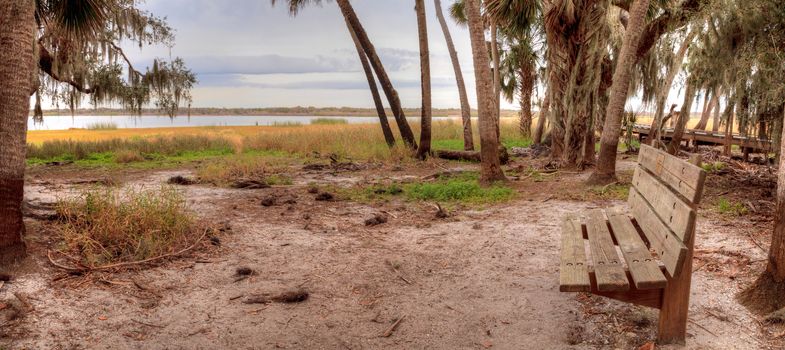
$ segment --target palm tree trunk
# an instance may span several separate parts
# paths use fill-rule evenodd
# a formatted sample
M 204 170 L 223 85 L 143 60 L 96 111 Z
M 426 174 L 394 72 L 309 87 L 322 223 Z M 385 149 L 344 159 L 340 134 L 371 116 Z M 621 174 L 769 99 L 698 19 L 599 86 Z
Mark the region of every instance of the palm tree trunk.
M 785 162 L 780 158 L 778 174 L 777 197 L 777 205 L 775 215 L 775 225 L 770 248 L 767 268 L 767 272 L 770 273 L 775 281 L 781 283 L 785 282 Z M 785 155 L 785 131 L 782 134 L 783 137 L 780 143 L 780 157 Z
M 690 81 L 689 76 L 688 78 L 684 101 L 677 121 L 675 127 L 672 138 L 668 145 L 668 153 L 675 155 L 678 153 L 686 126 L 689 120 L 690 120 L 692 105 L 696 92 L 696 88 L 694 82 Z
M 700 130 L 705 130 L 707 126 L 713 110 L 716 108 L 719 101 L 718 95 L 716 93 L 712 95 L 710 100 L 704 99 L 709 101 L 707 106 L 705 107 L 700 120 L 698 124 L 696 125 L 695 129 Z
M 715 96 L 718 96 L 718 101 L 715 109 L 714 110 L 714 114 L 712 128 L 712 132 L 716 134 L 719 130 L 721 121 L 721 119 L 720 115 L 721 111 L 719 100 L 720 92 L 719 88 Z
M 537 125 L 534 132 L 533 140 L 533 144 L 538 145 L 542 143 L 542 137 L 544 130 L 545 126 L 545 122 L 549 113 L 550 101 L 550 97 L 547 91 L 542 103 L 540 110 L 538 114 L 538 118 Z
M 393 147 L 395 143 L 395 139 L 389 124 L 373 73 L 372 68 L 369 63 L 366 55 L 351 25 L 346 21 L 347 26 L 352 38 L 362 66 L 367 79 L 372 96 L 377 112 L 386 143 L 389 147 Z
M 670 67 L 669 68 L 662 87 L 658 92 L 656 103 L 657 103 L 655 115 L 650 128 L 650 132 L 648 141 L 650 145 L 654 145 L 653 141 L 657 139 L 657 133 L 660 128 L 660 124 L 663 117 L 668 95 L 671 89 L 673 81 L 680 70 L 687 51 L 693 39 L 697 33 L 696 31 L 690 31 L 677 52 Z
M 33 56 L 34 28 L 34 0 L 0 0 L 0 266 L 5 266 L 25 256 L 25 245 L 22 239 L 25 230 L 22 212 L 26 146 L 27 121 L 30 105 L 30 91 L 32 90 L 34 61 Z
M 497 138 L 500 138 L 500 110 L 501 92 L 500 73 L 499 69 L 500 65 L 500 60 L 497 36 L 497 26 L 494 20 L 491 18 L 490 25 L 490 31 L 491 39 L 490 44 L 493 63 L 493 81 L 495 104 L 495 116 L 494 121 L 496 130 Z
M 417 146 L 413 133 L 405 117 L 398 94 L 385 70 L 375 49 L 352 7 L 349 0 L 336 0 L 345 19 L 350 23 L 362 46 L 377 76 L 391 108 L 403 140 L 411 149 L 416 150 Z
M 493 86 L 493 79 L 488 69 L 489 62 L 484 35 L 484 27 L 480 12 L 480 4 L 478 0 L 466 0 L 466 9 L 472 49 L 478 104 L 480 141 L 481 145 L 481 172 L 480 183 L 487 184 L 500 180 L 507 180 L 501 168 L 498 150 L 499 146 L 499 139 L 494 121 L 496 117 L 496 110 Z
M 521 135 L 525 138 L 531 138 L 532 120 L 531 98 L 534 87 L 534 62 L 525 59 L 521 61 L 521 65 L 519 73 L 520 78 L 519 99 L 521 111 L 520 118 L 520 129 Z
M 443 13 L 440 0 L 434 0 L 436 15 L 444 35 L 448 50 L 451 59 L 458 88 L 461 108 L 461 113 L 463 128 L 464 150 L 474 150 L 473 135 L 471 123 L 471 109 L 460 64 L 456 50 Z
M 601 137 L 599 157 L 597 167 L 589 181 L 595 183 L 609 183 L 615 180 L 615 170 L 617 149 L 621 130 L 621 121 L 628 94 L 629 86 L 638 46 L 645 24 L 645 18 L 650 0 L 635 0 L 630 9 L 630 16 L 616 68 L 614 74 L 603 130 Z
M 731 156 L 732 148 L 733 125 L 734 123 L 733 107 L 729 106 L 730 110 L 728 114 L 727 113 L 727 118 L 725 136 L 723 152 L 723 155 L 727 156 Z
M 431 116 L 432 112 L 431 89 L 430 71 L 429 50 L 424 0 L 415 0 L 415 9 L 417 17 L 419 42 L 421 71 L 421 97 L 422 101 L 421 110 L 421 124 L 420 143 L 417 152 L 417 158 L 424 159 L 431 151 Z

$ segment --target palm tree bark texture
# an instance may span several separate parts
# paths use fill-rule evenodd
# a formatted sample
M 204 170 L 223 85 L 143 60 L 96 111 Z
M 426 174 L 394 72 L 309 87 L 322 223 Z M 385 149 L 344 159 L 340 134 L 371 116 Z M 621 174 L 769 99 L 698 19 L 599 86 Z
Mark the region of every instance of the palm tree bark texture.
M 552 157 L 560 161 L 563 167 L 576 167 L 592 161 L 584 159 L 584 151 L 587 132 L 596 111 L 593 105 L 599 87 L 601 67 L 609 34 L 606 16 L 609 5 L 608 0 L 583 0 L 573 1 L 574 7 L 562 5 L 565 0 L 557 0 L 550 3 L 545 12 L 546 37 L 548 48 L 549 85 Z
M 30 92 L 33 88 L 34 50 L 34 0 L 0 0 L 0 267 L 18 260 L 25 256 L 25 246 L 22 237 L 25 230 L 22 213 L 26 146 L 27 118 L 30 106 Z
M 613 78 L 613 83 L 611 87 L 610 98 L 608 103 L 603 130 L 600 142 L 600 153 L 597 167 L 588 182 L 597 183 L 609 183 L 615 181 L 616 154 L 621 130 L 621 121 L 628 94 L 632 72 L 636 59 L 636 53 L 645 25 L 645 18 L 649 5 L 649 0 L 635 0 L 631 6 L 629 19 Z
M 493 79 L 488 68 L 490 63 L 485 42 L 485 29 L 480 12 L 480 4 L 478 0 L 466 0 L 466 11 L 470 35 L 475 73 L 476 87 L 478 101 L 479 127 L 481 146 L 481 172 L 480 183 L 489 184 L 495 181 L 507 180 L 502 170 L 498 153 L 499 141 L 495 121 L 497 117 L 496 112 L 496 99 L 493 86 Z
M 415 8 L 418 26 L 418 31 L 421 69 L 421 124 L 420 143 L 417 152 L 417 158 L 424 159 L 431 153 L 431 116 L 432 112 L 429 49 L 424 0 L 415 0 Z
M 471 109 L 460 64 L 455 46 L 448 28 L 447 23 L 444 17 L 440 0 L 434 0 L 436 15 L 441 27 L 452 63 L 459 93 L 459 99 L 461 107 L 461 115 L 463 128 L 464 150 L 474 150 L 473 133 L 471 123 Z

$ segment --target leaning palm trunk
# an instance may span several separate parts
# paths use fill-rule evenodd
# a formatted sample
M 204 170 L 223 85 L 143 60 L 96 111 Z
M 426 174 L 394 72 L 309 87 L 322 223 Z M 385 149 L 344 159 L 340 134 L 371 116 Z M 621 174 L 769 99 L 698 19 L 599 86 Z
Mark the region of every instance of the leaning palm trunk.
M 346 20 L 347 27 L 351 35 L 362 66 L 367 79 L 372 96 L 377 112 L 384 137 L 388 146 L 393 147 L 395 143 L 395 139 L 389 124 L 373 73 L 372 68 L 369 63 L 366 55 L 362 48 L 358 38 L 350 24 Z
M 718 102 L 715 109 L 714 110 L 714 114 L 712 126 L 712 133 L 717 133 L 719 130 L 721 122 L 721 117 L 720 113 L 721 113 L 719 101 L 720 92 L 718 88 L 718 90 L 716 96 L 718 96 Z
M 419 42 L 421 71 L 421 97 L 422 101 L 421 114 L 421 123 L 420 144 L 417 153 L 417 158 L 424 159 L 431 151 L 431 112 L 432 114 L 431 95 L 430 66 L 429 55 L 429 50 L 424 0 L 415 0 L 415 8 L 417 16 Z
M 22 209 L 26 147 L 27 119 L 30 105 L 30 93 L 33 87 L 33 72 L 34 64 L 33 53 L 34 31 L 34 0 L 0 0 L 0 267 L 25 257 L 25 246 L 22 239 L 25 229 L 23 221 Z
M 690 112 L 692 108 L 692 102 L 696 93 L 696 89 L 693 82 L 688 78 L 684 102 L 681 109 L 677 123 L 676 123 L 672 138 L 667 149 L 668 153 L 675 155 L 678 153 L 686 126 L 690 118 Z
M 403 140 L 412 149 L 416 149 L 417 145 L 412 131 L 405 117 L 398 94 L 385 70 L 375 49 L 352 7 L 349 0 L 336 0 L 344 17 L 350 24 L 358 38 L 376 74 L 390 105 Z
M 627 98 L 632 71 L 635 61 L 637 48 L 645 25 L 645 18 L 650 0 L 635 0 L 630 9 L 630 16 L 619 57 L 614 74 L 603 130 L 600 142 L 600 152 L 596 170 L 592 175 L 589 181 L 595 183 L 604 183 L 614 181 L 617 149 L 621 130 L 621 121 Z
M 650 145 L 656 146 L 654 143 L 658 136 L 657 134 L 661 127 L 660 123 L 664 115 L 664 111 L 666 107 L 667 98 L 672 86 L 673 81 L 680 70 L 687 51 L 693 39 L 697 33 L 696 31 L 690 31 L 681 45 L 675 56 L 671 65 L 668 69 L 663 85 L 657 94 L 656 103 L 656 112 L 651 124 L 649 138 L 648 140 Z
M 489 69 L 489 61 L 484 36 L 484 27 L 480 13 L 480 5 L 478 0 L 466 0 L 466 12 L 468 20 L 475 73 L 476 88 L 478 101 L 479 127 L 481 146 L 481 174 L 480 181 L 485 184 L 506 179 L 501 168 L 498 150 L 499 142 L 495 123 L 496 113 L 495 99 L 493 87 L 493 81 Z
M 520 118 L 520 126 L 519 124 L 521 135 L 525 138 L 531 138 L 532 120 L 531 98 L 534 87 L 534 81 L 535 75 L 534 68 L 534 62 L 526 59 L 521 60 L 521 65 L 519 73 L 520 78 L 519 99 L 521 111 Z
M 458 88 L 461 108 L 461 113 L 463 129 L 464 150 L 474 150 L 472 126 L 471 125 L 471 110 L 460 64 L 456 50 L 444 16 L 442 11 L 441 0 L 434 0 L 436 15 L 444 35 L 448 50 L 451 59 Z

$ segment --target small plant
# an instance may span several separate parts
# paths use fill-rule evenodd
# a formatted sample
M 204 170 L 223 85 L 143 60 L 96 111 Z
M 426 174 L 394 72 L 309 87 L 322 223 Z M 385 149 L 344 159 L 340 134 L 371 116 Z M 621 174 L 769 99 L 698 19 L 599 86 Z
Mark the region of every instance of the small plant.
M 116 123 L 112 122 L 95 122 L 87 125 L 86 128 L 89 130 L 114 130 L 118 129 L 118 127 Z
M 310 124 L 315 125 L 337 125 L 348 124 L 348 120 L 341 118 L 317 118 L 310 121 Z
M 724 169 L 725 167 L 725 163 L 721 162 L 715 162 L 711 163 L 706 163 L 702 164 L 702 168 L 707 172 L 710 173 L 714 172 L 718 172 Z
M 60 230 L 67 251 L 78 254 L 82 264 L 93 267 L 111 263 L 137 261 L 174 252 L 193 243 L 199 233 L 192 213 L 187 210 L 184 198 L 173 186 L 163 186 L 159 188 L 146 190 L 129 189 L 122 192 L 109 188 L 95 188 L 87 190 L 77 197 L 58 201 L 56 211 L 62 223 Z
M 726 215 L 739 216 L 743 215 L 747 213 L 747 209 L 742 203 L 729 201 L 728 199 L 724 198 L 720 198 L 716 204 L 716 208 L 719 213 Z

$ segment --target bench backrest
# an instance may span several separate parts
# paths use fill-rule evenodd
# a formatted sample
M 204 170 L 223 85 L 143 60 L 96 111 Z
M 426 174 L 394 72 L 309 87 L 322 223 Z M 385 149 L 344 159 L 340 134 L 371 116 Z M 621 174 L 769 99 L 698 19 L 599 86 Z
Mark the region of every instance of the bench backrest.
M 641 145 L 638 163 L 635 170 L 628 200 L 632 213 L 647 239 L 650 248 L 656 251 L 670 276 L 678 276 L 688 252 L 693 246 L 697 205 L 701 199 L 706 173 L 699 167 L 662 151 L 646 145 Z

